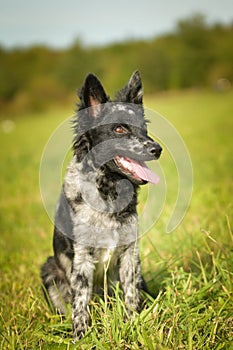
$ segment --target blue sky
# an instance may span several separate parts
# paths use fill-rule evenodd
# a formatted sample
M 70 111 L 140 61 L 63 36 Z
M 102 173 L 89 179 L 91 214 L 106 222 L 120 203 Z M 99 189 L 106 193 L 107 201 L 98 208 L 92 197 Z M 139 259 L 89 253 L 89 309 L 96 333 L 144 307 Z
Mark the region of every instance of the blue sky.
M 209 23 L 219 21 L 225 23 L 230 23 L 233 19 L 233 0 L 184 0 L 179 2 L 174 0 L 119 0 L 115 1 L 107 0 L 98 1 L 90 0 L 4 0 L 0 0 L 0 43 L 6 47 L 35 44 L 39 43 L 51 45 L 55 47 L 62 47 L 70 45 L 76 38 L 80 38 L 86 45 L 100 45 L 129 38 L 149 38 L 162 33 L 170 31 L 174 28 L 177 20 L 181 19 L 196 13 L 204 13 Z

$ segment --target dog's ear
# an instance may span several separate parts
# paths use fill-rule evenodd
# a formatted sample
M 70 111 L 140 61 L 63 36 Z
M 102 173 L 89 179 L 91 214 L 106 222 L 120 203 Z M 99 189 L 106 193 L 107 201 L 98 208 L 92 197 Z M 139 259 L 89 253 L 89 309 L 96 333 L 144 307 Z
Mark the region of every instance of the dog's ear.
M 99 115 L 101 108 L 101 104 L 105 103 L 109 100 L 102 85 L 98 79 L 95 75 L 90 73 L 91 74 L 88 74 L 86 78 L 83 86 L 80 92 L 79 91 L 79 96 L 82 103 L 82 108 L 86 108 L 90 107 L 89 110 L 91 116 L 95 118 Z
M 132 75 L 130 79 L 123 89 L 119 91 L 117 95 L 116 94 L 116 99 L 122 102 L 125 102 L 138 104 L 142 104 L 143 100 L 143 94 L 142 83 L 140 74 L 138 70 L 136 70 Z

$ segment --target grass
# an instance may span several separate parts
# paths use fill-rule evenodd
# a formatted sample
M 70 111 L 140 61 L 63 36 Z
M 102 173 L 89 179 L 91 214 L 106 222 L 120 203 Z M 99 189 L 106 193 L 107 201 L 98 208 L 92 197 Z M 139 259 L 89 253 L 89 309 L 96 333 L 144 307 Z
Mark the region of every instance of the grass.
M 164 210 L 158 221 L 141 240 L 142 265 L 146 281 L 155 298 L 148 297 L 144 311 L 127 322 L 123 322 L 124 304 L 121 300 L 121 291 L 117 288 L 113 297 L 104 301 L 97 298 L 93 300 L 90 308 L 92 324 L 85 338 L 75 345 L 71 344 L 71 321 L 69 316 L 65 321 L 51 313 L 43 298 L 40 285 L 39 267 L 51 252 L 52 226 L 42 206 L 38 182 L 39 164 L 44 145 L 56 126 L 71 112 L 66 110 L 57 112 L 52 111 L 15 120 L 15 128 L 9 133 L 5 133 L 0 129 L 1 137 L 0 160 L 1 203 L 0 218 L 1 222 L 0 251 L 1 278 L 0 283 L 0 345 L 1 349 L 135 349 L 217 349 L 233 349 L 233 263 L 232 198 L 233 188 L 232 181 L 233 157 L 232 136 L 233 92 L 223 94 L 203 91 L 193 91 L 168 95 L 153 96 L 146 99 L 146 105 L 154 108 L 166 117 L 178 130 L 186 143 L 192 158 L 194 173 L 194 189 L 191 204 L 184 220 L 175 231 L 170 234 L 164 232 L 165 223 L 172 209 L 176 194 L 168 184 L 174 180 L 174 166 L 165 150 L 160 162 L 168 181 L 167 198 Z M 147 216 L 152 215 L 157 202 L 155 197 L 153 206 L 147 208 Z M 141 197 L 145 202 L 147 192 L 147 186 L 142 190 Z

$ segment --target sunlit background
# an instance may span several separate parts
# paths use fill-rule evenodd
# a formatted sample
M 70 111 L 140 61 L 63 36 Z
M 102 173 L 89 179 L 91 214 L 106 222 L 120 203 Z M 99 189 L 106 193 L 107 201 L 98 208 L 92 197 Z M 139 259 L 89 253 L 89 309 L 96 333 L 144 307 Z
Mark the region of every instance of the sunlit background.
M 171 0 L 156 1 L 152 0 L 85 1 L 75 0 L 0 0 L 0 267 L 0 349 L 71 349 L 71 317 L 65 321 L 51 313 L 42 295 L 39 271 L 47 256 L 52 254 L 52 236 L 53 226 L 43 206 L 39 183 L 40 165 L 45 146 L 67 117 L 73 115 L 78 101 L 76 93 L 88 72 L 95 73 L 111 96 L 126 83 L 136 68 L 141 73 L 145 96 L 144 101 L 145 106 L 160 113 L 184 142 L 190 155 L 194 176 L 192 199 L 183 221 L 170 235 L 166 234 L 166 227 L 176 202 L 177 194 L 186 190 L 180 181 L 172 140 L 161 139 L 157 120 L 152 116 L 148 129 L 163 146 L 163 153 L 158 163 L 162 170 L 166 181 L 165 202 L 158 219 L 140 239 L 140 246 L 143 274 L 151 292 L 158 297 L 154 300 L 147 300 L 147 311 L 135 321 L 122 322 L 120 303 L 108 306 L 94 302 L 91 307 L 93 326 L 79 349 L 233 349 L 233 292 L 232 277 L 233 265 L 232 204 L 233 182 L 233 146 L 232 142 L 233 116 L 233 0 L 189 0 L 180 2 Z M 146 224 L 150 223 L 161 204 L 157 190 L 161 190 L 161 184 L 141 187 L 138 209 L 145 217 Z M 59 141 L 55 142 L 55 151 L 62 147 L 66 136 L 62 133 Z M 178 157 L 185 169 L 184 154 L 179 148 Z M 58 175 L 51 172 L 51 190 Z M 155 161 L 147 164 L 156 171 Z M 50 168 L 56 172 L 56 165 L 51 161 Z M 58 187 L 62 187 L 62 170 Z M 45 173 L 45 178 L 49 180 L 49 174 Z
M 219 89 L 230 89 L 233 75 L 233 48 L 232 44 L 233 30 L 233 6 L 231 0 L 215 1 L 187 1 L 179 5 L 171 0 L 157 2 L 152 0 L 138 1 L 124 1 L 110 2 L 106 0 L 99 2 L 83 2 L 79 0 L 57 1 L 48 1 L 10 0 L 0 2 L 0 97 L 1 113 L 21 114 L 28 111 L 46 109 L 51 103 L 60 104 L 67 103 L 81 83 L 88 72 L 92 71 L 101 78 L 110 92 L 114 91 L 124 83 L 133 70 L 139 69 L 143 77 L 146 93 L 194 87 L 209 87 Z

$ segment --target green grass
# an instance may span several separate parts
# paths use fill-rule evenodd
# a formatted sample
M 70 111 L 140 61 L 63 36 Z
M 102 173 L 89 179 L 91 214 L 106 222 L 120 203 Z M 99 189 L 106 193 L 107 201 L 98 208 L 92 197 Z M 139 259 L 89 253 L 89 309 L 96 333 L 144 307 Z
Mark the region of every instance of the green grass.
M 38 182 L 40 158 L 45 144 L 52 131 L 66 116 L 71 115 L 70 111 L 52 111 L 15 120 L 16 125 L 14 130 L 8 134 L 3 133 L 0 125 L 1 141 L 0 156 L 1 190 L 0 217 L 1 221 L 0 252 L 1 275 L 0 282 L 0 349 L 143 349 L 233 349 L 233 268 L 232 201 L 233 185 L 232 180 L 233 158 L 232 134 L 233 120 L 233 92 L 222 94 L 202 91 L 198 92 L 193 91 L 167 95 L 154 96 L 146 99 L 146 105 L 157 110 L 171 122 L 181 134 L 188 147 L 192 160 L 194 172 L 194 189 L 191 203 L 185 218 L 179 227 L 170 234 L 164 233 L 165 223 L 174 203 L 175 195 L 169 185 L 167 199 L 164 210 L 159 220 L 141 240 L 141 253 L 143 270 L 150 289 L 155 295 L 155 299 L 147 298 L 147 306 L 143 312 L 127 322 L 123 322 L 124 304 L 118 296 L 122 294 L 117 287 L 114 298 L 103 301 L 97 298 L 92 303 L 90 308 L 92 324 L 85 338 L 75 345 L 71 344 L 71 321 L 69 316 L 65 321 L 51 313 L 43 298 L 40 284 L 39 271 L 40 266 L 51 252 L 52 226 L 42 206 Z M 165 150 L 160 162 L 168 179 L 174 180 L 174 166 Z M 147 191 L 145 186 L 140 197 L 145 200 Z M 148 215 L 152 214 L 154 207 L 148 209 Z

